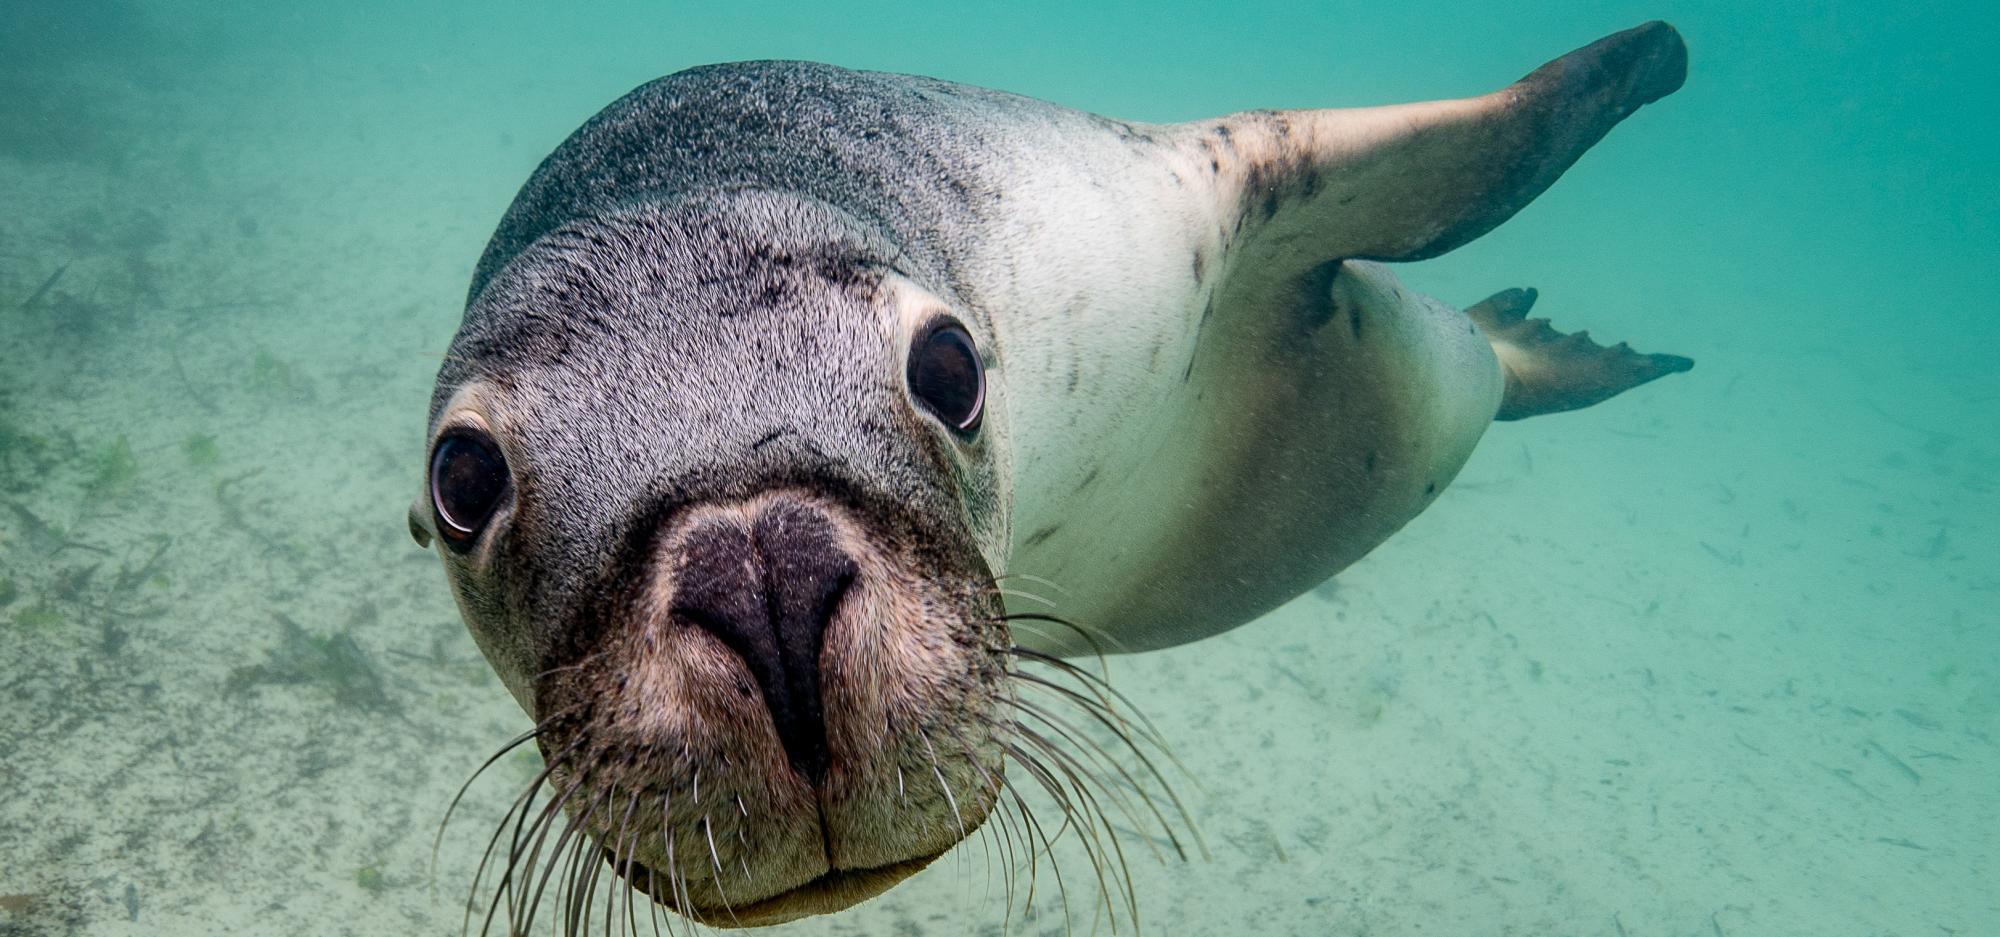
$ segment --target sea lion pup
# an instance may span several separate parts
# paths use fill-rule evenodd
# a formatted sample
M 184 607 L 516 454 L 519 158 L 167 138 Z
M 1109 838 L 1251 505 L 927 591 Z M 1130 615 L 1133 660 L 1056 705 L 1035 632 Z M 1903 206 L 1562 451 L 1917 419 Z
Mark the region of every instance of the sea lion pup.
M 409 514 L 413 536 L 438 548 L 470 632 L 534 724 L 551 795 L 523 794 L 489 852 L 496 917 L 526 928 L 552 879 L 572 929 L 604 869 L 681 914 L 714 926 L 768 924 L 852 906 L 919 870 L 1011 803 L 996 840 L 1015 866 L 1065 826 L 1034 821 L 1010 784 L 1049 789 L 1098 864 L 1116 862 L 1107 815 L 1170 826 L 1172 804 L 1128 795 L 1156 761 L 1121 778 L 1091 734 L 1144 735 L 1060 654 L 1165 647 L 1224 631 L 1270 610 L 1357 559 L 1419 512 L 1456 473 L 1489 422 L 1592 404 L 1691 362 L 1596 345 L 1524 317 L 1533 294 L 1511 290 L 1464 312 L 1409 292 L 1379 263 L 1433 257 L 1489 231 L 1534 198 L 1619 120 L 1682 84 L 1686 51 L 1671 27 L 1655 22 L 1597 41 L 1486 97 L 1372 109 L 1251 112 L 1179 125 L 1139 125 L 946 82 L 787 61 L 694 68 L 644 85 L 596 115 L 546 159 L 520 192 L 484 253 L 431 404 L 426 489 Z M 1057 583 L 1051 616 L 1006 588 L 1017 573 Z

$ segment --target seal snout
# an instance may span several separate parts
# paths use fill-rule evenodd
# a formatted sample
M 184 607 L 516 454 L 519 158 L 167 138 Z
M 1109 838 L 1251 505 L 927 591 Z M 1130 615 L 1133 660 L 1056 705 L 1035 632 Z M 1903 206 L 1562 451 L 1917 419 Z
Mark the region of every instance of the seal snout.
M 821 690 L 820 658 L 827 627 L 858 574 L 856 563 L 839 545 L 833 525 L 818 508 L 791 499 L 773 499 L 751 518 L 721 514 L 697 520 L 682 539 L 671 614 L 715 636 L 740 659 L 757 683 L 792 768 L 815 785 L 824 780 L 829 758 Z

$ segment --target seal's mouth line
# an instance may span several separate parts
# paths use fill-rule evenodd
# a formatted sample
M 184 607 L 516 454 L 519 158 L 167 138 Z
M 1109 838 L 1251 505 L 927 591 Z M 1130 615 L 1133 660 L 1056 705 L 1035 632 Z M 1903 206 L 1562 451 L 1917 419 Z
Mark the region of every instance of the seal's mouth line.
M 827 909 L 845 907 L 874 896 L 923 869 L 948 850 L 876 867 L 852 869 L 829 868 L 827 872 L 798 886 L 746 904 L 715 908 L 690 908 L 683 905 L 669 879 L 659 879 L 648 865 L 630 857 L 613 861 L 607 851 L 606 858 L 630 886 L 652 895 L 655 901 L 696 922 L 715 928 L 749 927 L 776 924 L 823 912 Z M 663 895 L 647 885 L 668 885 Z
M 815 813 L 820 829 L 823 858 L 829 871 L 836 869 L 832 844 L 832 832 L 829 824 L 827 810 L 824 803 L 816 804 Z

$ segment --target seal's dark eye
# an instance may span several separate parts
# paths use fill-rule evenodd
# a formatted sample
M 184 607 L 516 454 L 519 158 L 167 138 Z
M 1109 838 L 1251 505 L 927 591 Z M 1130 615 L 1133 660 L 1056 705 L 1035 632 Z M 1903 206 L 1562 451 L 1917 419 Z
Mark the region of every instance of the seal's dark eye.
M 448 430 L 438 441 L 431 460 L 430 488 L 439 531 L 448 545 L 460 551 L 468 548 L 496 510 L 507 491 L 509 476 L 505 460 L 491 437 L 476 428 Z
M 963 326 L 948 317 L 941 317 L 925 327 L 913 342 L 908 363 L 907 381 L 912 392 L 923 406 L 960 434 L 969 435 L 977 430 L 982 418 L 985 386 L 982 365 L 972 338 Z

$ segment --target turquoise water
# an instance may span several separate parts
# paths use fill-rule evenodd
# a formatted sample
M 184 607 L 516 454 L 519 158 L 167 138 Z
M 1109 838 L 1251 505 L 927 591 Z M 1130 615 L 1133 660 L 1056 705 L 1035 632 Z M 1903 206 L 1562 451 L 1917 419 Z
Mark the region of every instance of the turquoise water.
M 1970 4 L 1893 12 L 1881 4 L 1546 4 L 1527 14 L 1487 4 L 927 5 L 192 4 L 10 0 L 0 12 L 0 710 L 0 934 L 453 934 L 483 837 L 535 765 L 523 755 L 474 787 L 431 872 L 431 834 L 461 779 L 527 723 L 466 636 L 433 555 L 411 546 L 402 516 L 421 479 L 425 405 L 477 255 L 512 195 L 543 155 L 592 112 L 639 82 L 694 64 L 746 58 L 806 58 L 993 86 L 1119 117 L 1168 122 L 1251 108 L 1373 104 L 1482 93 L 1598 36 L 1656 17 L 1675 22 L 1693 51 L 1685 90 L 1628 120 L 1527 211 L 1466 249 L 1400 271 L 1411 285 L 1457 303 L 1532 284 L 1556 325 L 1696 358 L 1697 369 L 1586 411 L 1497 426 L 1438 504 L 1332 585 L 1219 639 L 1112 662 L 1112 677 L 1176 744 L 1209 858 L 1132 866 L 1146 934 L 1970 935 L 2000 933 L 2000 746 L 2000 370 L 1996 14 Z M 977 842 L 865 906 L 787 927 L 798 935 L 997 933 L 1005 904 Z M 1016 916 L 1016 932 L 1061 933 L 1061 918 Z

